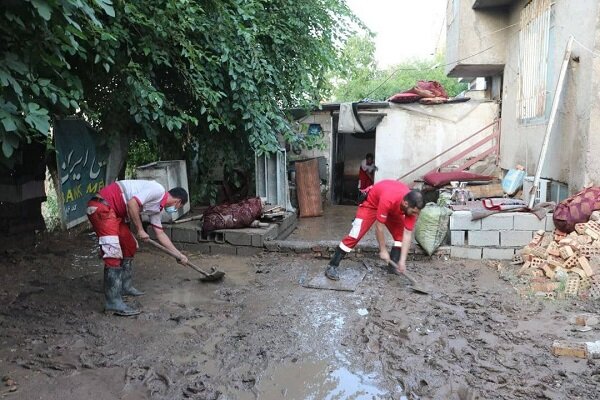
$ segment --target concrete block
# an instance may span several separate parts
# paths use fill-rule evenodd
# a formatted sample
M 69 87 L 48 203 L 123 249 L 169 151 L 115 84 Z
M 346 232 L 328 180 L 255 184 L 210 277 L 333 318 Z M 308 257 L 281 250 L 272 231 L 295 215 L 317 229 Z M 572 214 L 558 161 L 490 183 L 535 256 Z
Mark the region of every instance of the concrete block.
M 194 228 L 177 227 L 173 227 L 172 230 L 171 240 L 174 242 L 193 243 L 198 243 L 199 231 Z
M 482 249 L 475 247 L 470 247 L 452 246 L 450 249 L 450 254 L 451 258 L 477 259 L 482 259 Z
M 532 240 L 534 232 L 532 231 L 518 231 L 504 231 L 500 232 L 500 247 L 521 247 L 527 245 Z M 516 216 L 515 218 L 515 224 L 516 222 Z
M 481 221 L 482 225 L 481 229 L 484 230 L 497 230 L 495 231 L 504 230 L 513 230 L 513 213 L 500 213 L 498 214 L 494 214 L 484 218 Z
M 263 247 L 264 245 L 264 235 L 262 234 L 254 234 L 249 238 L 251 238 L 251 242 L 250 245 L 254 247 Z
M 546 230 L 546 216 L 541 221 L 536 215 L 529 213 L 514 213 L 514 230 L 519 231 L 519 230 L 524 231 L 529 230 L 533 231 L 542 230 Z
M 500 245 L 500 231 L 468 231 L 467 241 L 469 246 L 473 246 L 490 247 L 496 246 L 496 247 Z
M 264 249 L 262 248 L 253 247 L 249 246 L 237 246 L 236 248 L 237 254 L 238 256 L 247 257 L 251 257 L 264 251 Z
M 271 240 L 269 241 L 264 241 L 264 247 L 267 251 L 271 252 L 275 252 L 279 251 L 279 245 L 278 241 Z
M 224 230 L 224 239 L 226 243 L 237 246 L 250 246 L 252 243 L 252 235 L 247 232 L 243 230 Z
M 481 220 L 471 221 L 472 215 L 470 211 L 455 211 L 450 217 L 450 230 L 481 230 Z
M 515 249 L 508 248 L 504 249 L 500 248 L 483 248 L 483 254 L 482 259 L 501 260 L 512 260 L 515 253 Z
M 210 253 L 213 254 L 236 255 L 237 255 L 237 251 L 236 247 L 231 245 L 223 244 L 209 243 L 210 249 Z
M 551 232 L 554 231 L 555 227 L 553 220 L 553 214 L 547 214 L 546 217 L 546 222 L 545 229 L 547 232 Z
M 211 251 L 209 243 L 199 243 L 195 245 L 194 245 L 191 251 L 198 252 L 202 254 L 210 254 Z
M 464 231 L 451 231 L 450 234 L 451 238 L 450 243 L 453 246 L 464 246 L 465 244 L 466 232 Z

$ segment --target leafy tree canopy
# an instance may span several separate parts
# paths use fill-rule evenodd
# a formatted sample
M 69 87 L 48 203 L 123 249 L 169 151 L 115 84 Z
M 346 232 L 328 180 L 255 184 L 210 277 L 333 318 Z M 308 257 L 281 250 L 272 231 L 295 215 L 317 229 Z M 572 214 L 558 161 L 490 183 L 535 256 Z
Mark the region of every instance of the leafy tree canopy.
M 342 59 L 346 67 L 342 69 L 336 80 L 336 86 L 333 93 L 334 101 L 339 102 L 359 101 L 365 99 L 377 101 L 384 101 L 394 94 L 410 89 L 420 80 L 435 80 L 440 82 L 451 97 L 466 89 L 466 84 L 459 83 L 457 79 L 447 77 L 444 72 L 444 56 L 439 54 L 429 59 L 410 60 L 385 69 L 379 70 L 374 59 L 375 49 L 371 36 L 353 36 L 347 41 L 342 53 Z
M 219 148 L 222 158 L 239 162 L 250 157 L 246 148 L 260 151 L 271 151 L 276 148 L 278 134 L 291 137 L 294 133 L 281 110 L 293 107 L 306 107 L 317 104 L 330 93 L 329 72 L 339 67 L 339 51 L 358 23 L 343 0 L 4 0 L 0 4 L 0 126 L 1 157 L 7 163 L 22 143 L 46 139 L 54 117 L 79 114 L 102 132 L 112 134 L 127 134 L 169 144 L 196 143 L 191 148 L 205 161 L 200 170 L 214 168 L 215 148 Z

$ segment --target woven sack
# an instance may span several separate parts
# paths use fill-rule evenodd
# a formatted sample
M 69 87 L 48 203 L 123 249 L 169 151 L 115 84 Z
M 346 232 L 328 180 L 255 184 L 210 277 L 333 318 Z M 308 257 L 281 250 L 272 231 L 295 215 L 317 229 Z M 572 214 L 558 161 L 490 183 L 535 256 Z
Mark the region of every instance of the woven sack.
M 591 187 L 585 189 L 571 197 L 564 200 L 556 206 L 553 216 L 553 221 L 556 228 L 565 233 L 570 233 L 574 231 L 576 223 L 584 223 L 588 221 L 593 211 L 600 210 L 600 187 Z
M 450 214 L 452 214 L 451 210 L 445 207 L 436 205 L 435 203 L 428 203 L 420 213 L 415 228 L 415 239 L 428 255 L 432 255 L 436 250 L 444 241 L 448 235 Z

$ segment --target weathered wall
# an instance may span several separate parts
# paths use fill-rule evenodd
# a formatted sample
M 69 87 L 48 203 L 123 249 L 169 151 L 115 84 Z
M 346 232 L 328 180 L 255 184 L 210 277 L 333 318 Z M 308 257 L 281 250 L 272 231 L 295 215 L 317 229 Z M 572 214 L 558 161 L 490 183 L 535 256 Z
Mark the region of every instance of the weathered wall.
M 563 92 L 542 173 L 542 177 L 553 179 L 568 183 L 571 193 L 594 181 L 599 185 L 600 144 L 594 129 L 598 124 L 594 123 L 600 111 L 599 84 L 598 79 L 600 68 L 599 60 L 575 42 L 572 55 L 579 57 L 579 62 L 571 61 L 568 68 Z M 519 85 L 519 38 L 517 25 L 510 32 L 503 88 L 502 117 L 501 166 L 507 169 L 519 164 L 525 165 L 529 175 L 534 175 L 548 120 L 548 117 L 534 124 L 521 122 L 517 117 L 517 92 Z M 560 1 L 554 2 L 548 71 L 548 95 L 553 98 L 567 41 L 571 34 L 588 48 L 598 50 L 597 30 L 598 24 L 598 2 L 594 0 L 581 0 L 576 3 Z M 521 1 L 510 9 L 510 24 L 518 24 L 520 13 L 527 2 Z
M 472 100 L 464 103 L 429 106 L 417 104 L 408 104 L 404 105 L 390 104 L 390 108 L 381 111 L 388 114 L 377 127 L 375 158 L 379 169 L 376 175 L 376 180 L 389 179 L 395 179 L 447 149 L 490 123 L 498 116 L 498 104 L 494 102 L 480 102 Z M 414 180 L 449 158 L 448 156 L 429 164 L 403 180 L 410 183 Z M 449 154 L 454 155 L 465 149 L 468 145 L 464 145 Z M 469 141 L 469 144 L 475 143 L 484 136 L 477 136 Z
M 498 70 L 499 66 L 503 65 L 506 57 L 506 38 L 508 33 L 504 29 L 507 25 L 508 15 L 503 9 L 480 10 L 476 12 L 472 9 L 473 0 L 449 0 L 447 6 L 446 16 L 447 24 L 446 73 L 451 76 L 462 77 L 473 77 L 490 75 L 485 71 Z

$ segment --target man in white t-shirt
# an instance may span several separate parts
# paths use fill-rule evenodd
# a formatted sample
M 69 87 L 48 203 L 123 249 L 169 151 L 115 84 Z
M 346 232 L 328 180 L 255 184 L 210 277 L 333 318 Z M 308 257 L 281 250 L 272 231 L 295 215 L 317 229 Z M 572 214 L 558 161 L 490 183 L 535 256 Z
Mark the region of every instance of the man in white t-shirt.
M 148 233 L 144 231 L 140 214 L 146 214 L 159 242 L 175 254 L 179 254 L 178 261 L 183 264 L 187 264 L 187 257 L 176 248 L 163 230 L 161 220 L 161 211 L 173 213 L 188 202 L 188 193 L 182 188 L 178 187 L 166 191 L 163 186 L 154 181 L 142 180 L 123 180 L 110 184 L 99 191 L 87 204 L 87 215 L 98 237 L 105 268 L 104 275 L 105 311 L 124 316 L 137 315 L 141 311 L 130 308 L 123 300 L 122 296 L 139 296 L 144 293 L 133 287 L 132 279 L 133 275 L 132 261 L 137 249 L 137 242 L 128 224 L 132 222 L 137 238 L 143 241 L 150 239 Z

